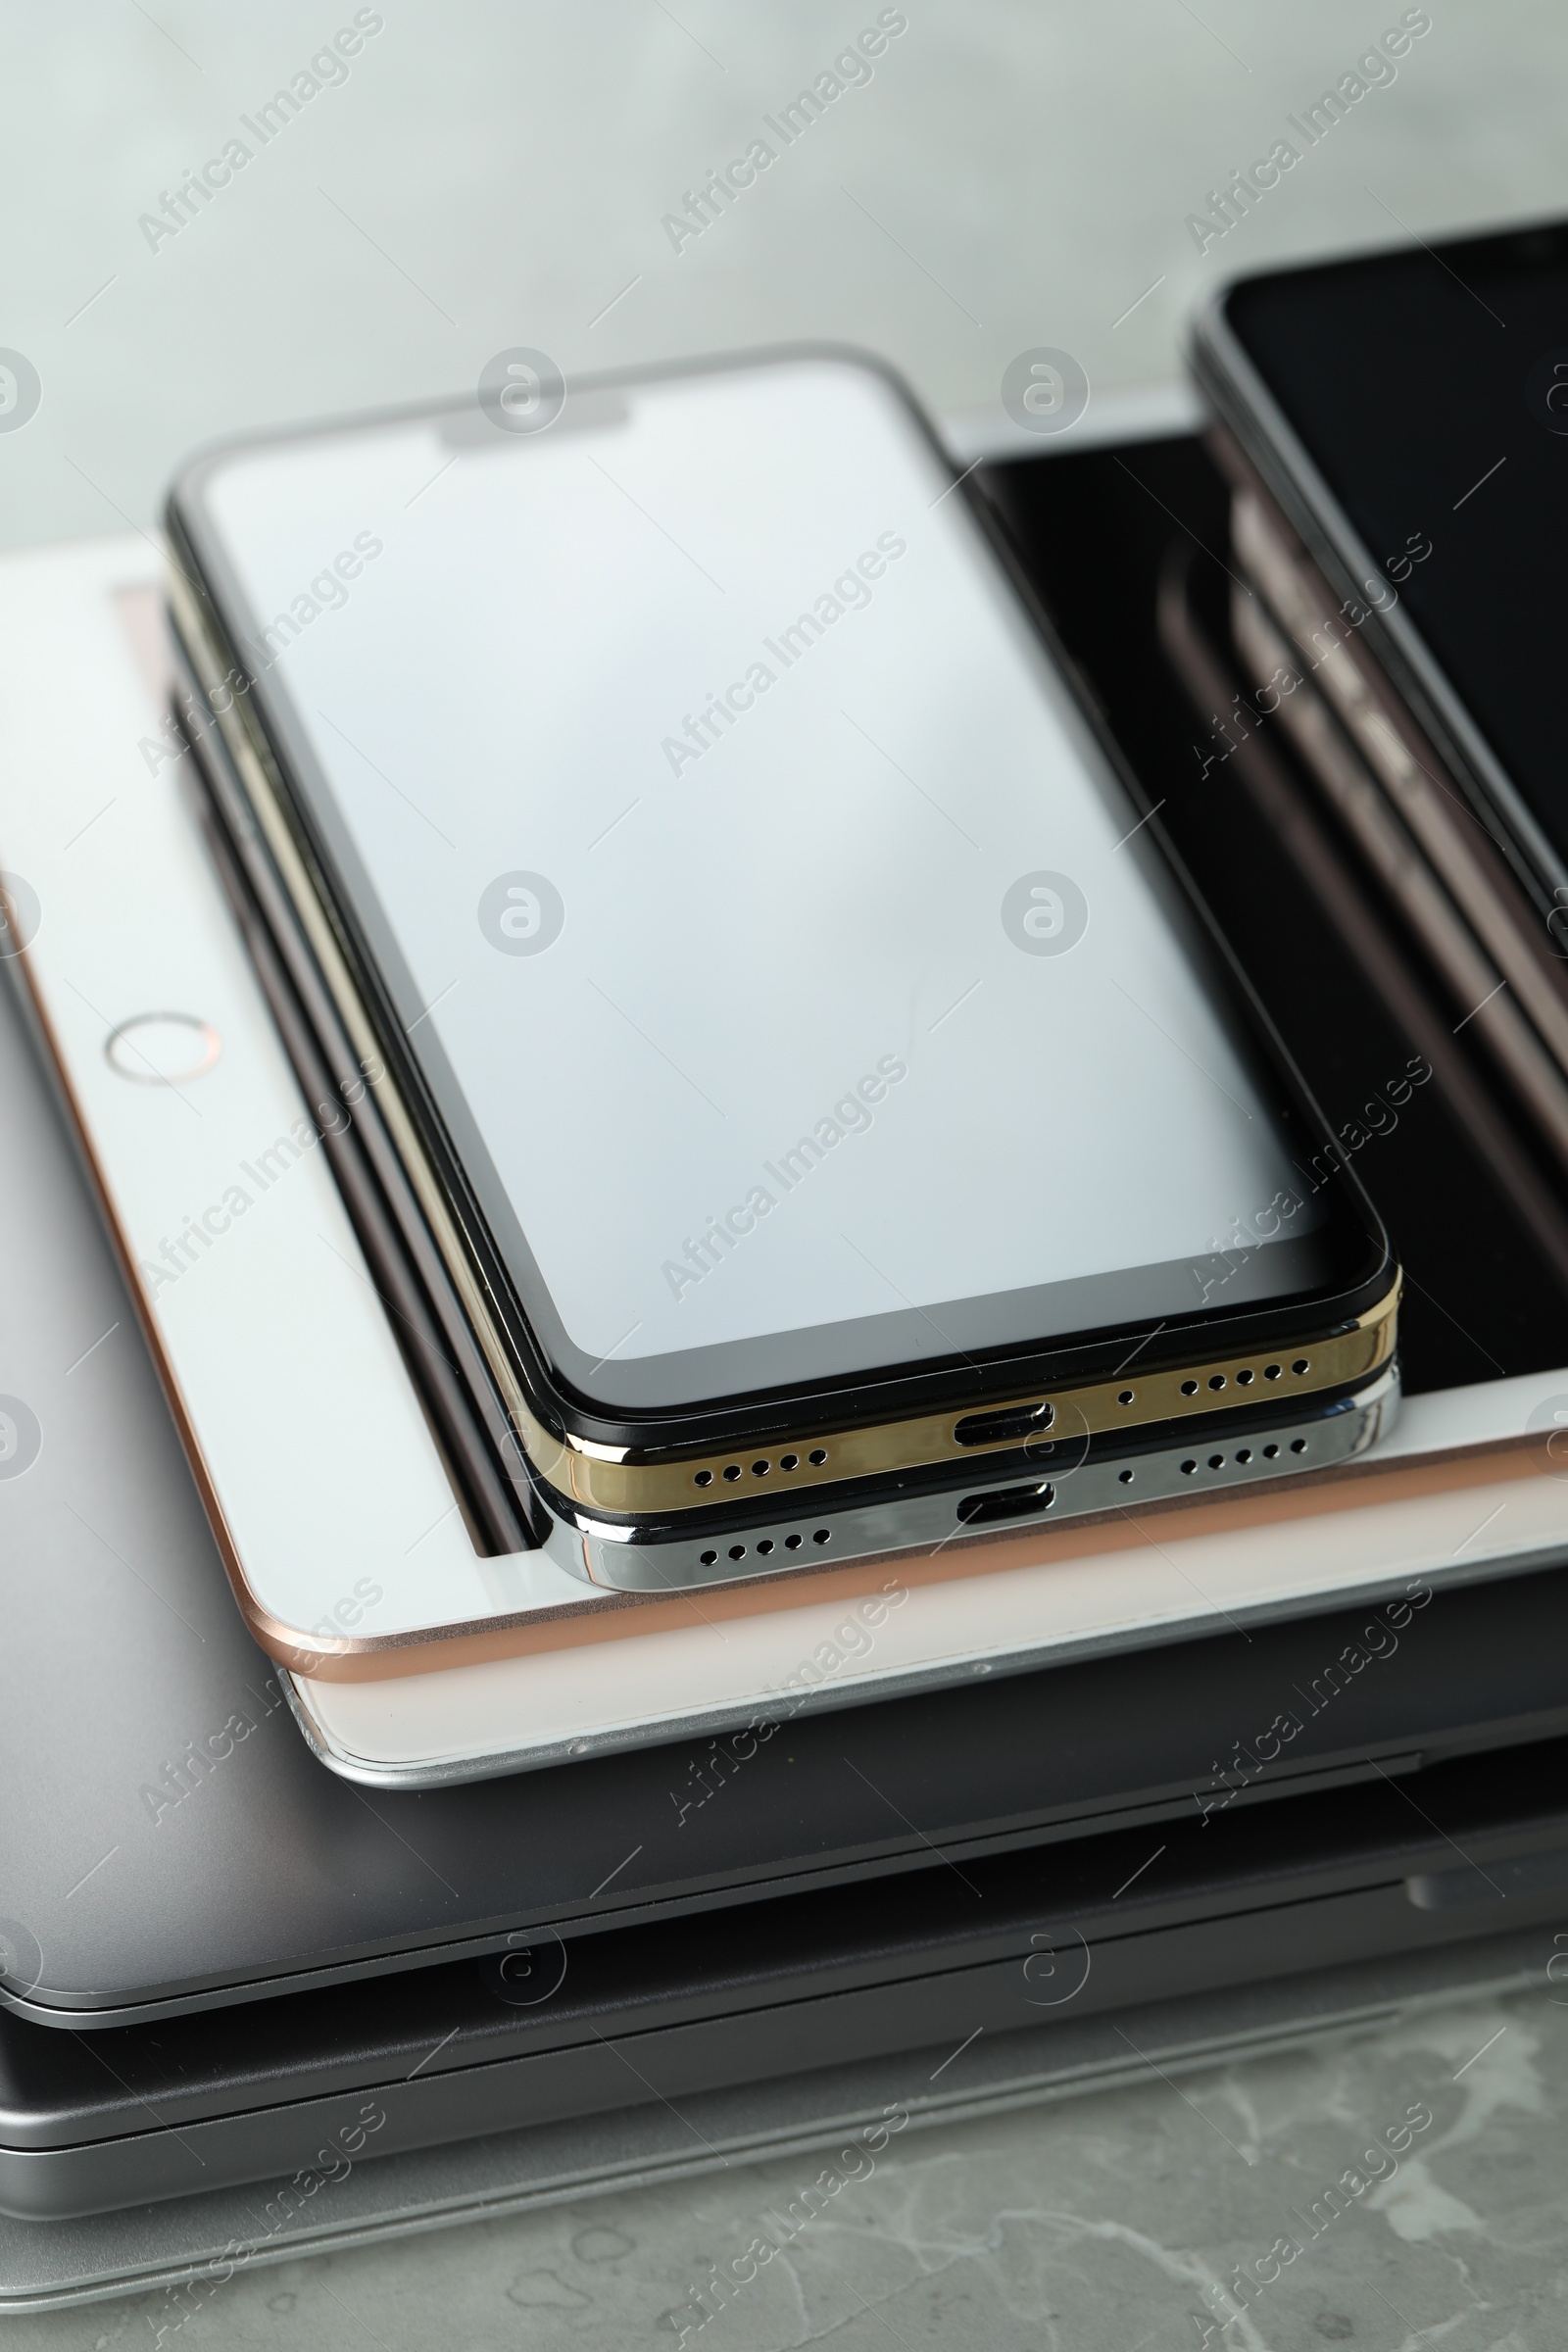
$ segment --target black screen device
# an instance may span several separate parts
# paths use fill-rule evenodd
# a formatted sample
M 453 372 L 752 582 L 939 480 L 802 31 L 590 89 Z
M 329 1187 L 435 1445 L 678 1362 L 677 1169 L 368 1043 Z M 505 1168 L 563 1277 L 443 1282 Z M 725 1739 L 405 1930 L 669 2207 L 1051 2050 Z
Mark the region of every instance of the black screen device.
M 1555 525 L 1568 490 L 1568 223 L 1553 221 L 1241 278 L 1218 290 L 1196 323 L 1192 356 L 1201 386 L 1338 592 L 1346 618 L 1377 655 L 1475 809 L 1505 847 L 1544 922 L 1568 904 L 1568 775 L 1562 760 L 1561 674 L 1568 593 Z

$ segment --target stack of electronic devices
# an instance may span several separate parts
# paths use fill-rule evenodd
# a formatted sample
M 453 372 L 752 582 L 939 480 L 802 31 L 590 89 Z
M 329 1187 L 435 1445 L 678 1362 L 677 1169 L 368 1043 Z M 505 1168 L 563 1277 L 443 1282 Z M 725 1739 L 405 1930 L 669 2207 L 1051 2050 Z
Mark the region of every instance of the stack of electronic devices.
M 0 2300 L 174 2269 L 228 2236 L 250 2256 L 302 2242 L 301 2199 L 340 2180 L 344 2216 L 457 2210 L 418 2152 L 506 2145 L 537 2190 L 1101 2079 L 1095 2021 L 1139 2018 L 1137 2063 L 1225 2046 L 1203 1997 L 1273 1983 L 1275 2020 L 1351 2011 L 1391 1954 L 1475 1980 L 1547 1963 L 1568 1882 L 1568 861 L 1550 712 L 1562 591 L 1532 534 L 1568 433 L 1568 359 L 1549 348 L 1568 237 L 1546 230 L 1241 282 L 1200 318 L 1194 360 L 1212 414 L 1084 420 L 963 469 L 879 367 L 817 348 L 567 387 L 533 354 L 473 400 L 220 448 L 176 482 L 166 539 L 67 547 L 0 566 L 2 946 L 31 1058 L 8 1033 L 0 1420 L 7 1804 L 0 1935 Z M 225 2195 L 293 2173 L 291 2221 L 226 2227 Z M 156 2259 L 103 2233 L 150 2202 L 182 2220 Z M 1450 386 L 1443 404 L 1406 401 L 1412 352 Z

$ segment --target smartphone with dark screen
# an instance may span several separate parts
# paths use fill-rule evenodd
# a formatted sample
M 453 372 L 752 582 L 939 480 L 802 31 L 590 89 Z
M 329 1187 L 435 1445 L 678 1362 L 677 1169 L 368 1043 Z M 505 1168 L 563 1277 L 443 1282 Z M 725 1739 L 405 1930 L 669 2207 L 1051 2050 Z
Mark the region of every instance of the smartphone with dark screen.
M 1568 223 L 1553 222 L 1240 278 L 1219 289 L 1196 321 L 1194 369 L 1222 425 L 1215 444 L 1237 486 L 1232 548 L 1247 597 L 1259 600 L 1242 626 L 1264 662 L 1264 606 L 1288 642 L 1255 680 L 1271 711 L 1299 675 L 1321 690 L 1339 731 L 1314 764 L 1451 989 L 1456 1020 L 1473 1021 L 1559 1162 L 1568 1163 L 1568 775 L 1562 755 L 1561 681 L 1568 587 L 1555 525 L 1568 492 Z
M 991 516 L 888 372 L 855 354 L 809 349 L 568 388 L 526 358 L 492 396 L 220 449 L 182 474 L 170 506 L 172 617 L 208 726 L 197 730 L 216 804 L 302 996 L 396 1152 L 410 1243 L 446 1285 L 536 1494 L 594 1580 L 639 1590 L 755 1575 L 1321 1464 L 1371 1441 L 1394 1395 L 1397 1274 L 1383 1230 L 1063 666 Z

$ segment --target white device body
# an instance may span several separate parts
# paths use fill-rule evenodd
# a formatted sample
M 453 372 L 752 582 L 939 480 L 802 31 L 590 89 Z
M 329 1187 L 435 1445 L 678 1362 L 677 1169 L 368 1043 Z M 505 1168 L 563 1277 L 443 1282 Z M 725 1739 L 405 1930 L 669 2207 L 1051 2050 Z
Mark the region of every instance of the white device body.
M 963 1544 L 835 1571 L 653 1602 L 598 1594 L 545 1551 L 483 1559 L 469 1538 L 320 1148 L 302 1139 L 313 1127 L 206 853 L 165 723 L 166 657 L 156 623 L 161 559 L 148 541 L 125 536 L 0 562 L 0 870 L 24 878 L 40 910 L 25 972 L 220 1536 L 244 1586 L 276 1626 L 341 1643 L 358 1680 L 289 1678 L 300 1724 L 325 1762 L 366 1783 L 428 1786 L 1025 1666 L 1512 1568 L 1559 1553 L 1568 1540 L 1568 1484 L 1549 1474 L 1543 1425 L 1568 1406 L 1568 1369 L 1409 1399 L 1397 1432 L 1342 1474 L 1176 1508 Z M 552 1646 L 447 1666 L 452 1637 L 514 1639 L 521 1630 Z M 366 1639 L 392 1644 L 368 1665 L 351 1646 Z M 160 1068 L 211 1065 L 169 1084 Z

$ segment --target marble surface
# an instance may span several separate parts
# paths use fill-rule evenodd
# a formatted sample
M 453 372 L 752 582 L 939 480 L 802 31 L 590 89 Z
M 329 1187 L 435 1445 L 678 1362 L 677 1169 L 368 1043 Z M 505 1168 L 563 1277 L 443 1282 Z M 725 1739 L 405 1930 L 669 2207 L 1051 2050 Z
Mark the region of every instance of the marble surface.
M 850 2347 L 977 2347 L 1002 2352 L 1193 2352 L 1204 2342 L 1242 2352 L 1318 2352 L 1329 2343 L 1374 2352 L 1557 2352 L 1568 2337 L 1568 1988 L 1536 1990 L 1435 2008 L 1379 2032 L 956 2126 L 912 2131 L 864 2160 L 808 2221 L 803 2191 L 820 2177 L 820 2155 L 728 2167 L 706 2177 L 238 2275 L 185 2325 L 160 2336 L 179 2308 L 162 2292 L 10 2322 L 5 2341 L 18 2352 L 102 2352 L 153 2343 L 328 2352 L 447 2344 L 456 2352 L 569 2346 L 701 2345 L 704 2352 L 774 2352 L 825 2341 Z M 778 2249 L 748 2283 L 721 2299 L 710 2282 L 760 2239 Z

